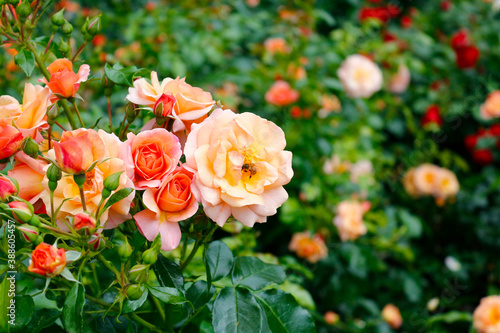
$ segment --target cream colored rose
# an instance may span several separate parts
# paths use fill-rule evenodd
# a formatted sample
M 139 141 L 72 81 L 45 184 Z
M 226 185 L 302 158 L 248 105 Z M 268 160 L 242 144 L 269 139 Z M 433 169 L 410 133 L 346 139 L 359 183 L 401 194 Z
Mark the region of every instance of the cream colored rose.
M 489 296 L 482 299 L 479 306 L 476 309 L 473 314 L 473 325 L 476 330 L 480 333 L 500 333 L 500 296 Z
M 337 211 L 334 220 L 334 225 L 338 228 L 339 235 L 342 241 L 354 240 L 363 235 L 367 233 L 367 229 L 363 221 L 363 217 L 364 211 L 363 206 L 361 203 L 354 201 L 342 201 L 337 207 Z
M 423 164 L 415 168 L 409 170 L 403 179 L 403 184 L 407 193 L 413 196 L 422 196 L 431 195 L 438 199 L 438 202 L 444 203 L 443 200 L 455 197 L 459 190 L 459 183 L 455 174 L 450 170 L 430 164 Z
M 344 61 L 339 69 L 338 68 L 337 74 L 348 96 L 355 98 L 367 98 L 371 96 L 382 88 L 383 80 L 382 72 L 377 65 L 365 56 L 356 54 L 350 56 Z
M 410 83 L 411 77 L 410 71 L 406 65 L 403 64 L 398 66 L 398 72 L 391 77 L 389 84 L 389 91 L 393 93 L 398 94 L 402 93 L 406 91 Z
M 481 105 L 480 109 L 480 113 L 481 117 L 485 120 L 489 120 L 491 119 L 500 117 L 500 89 L 489 94 L 484 104 Z
M 230 110 L 217 109 L 199 125 L 194 125 L 185 145 L 186 166 L 194 171 L 195 175 L 192 184 L 192 190 L 198 200 L 202 202 L 206 215 L 222 226 L 231 215 L 245 225 L 251 227 L 256 222 L 266 222 L 266 217 L 276 213 L 278 207 L 286 201 L 288 196 L 283 186 L 288 183 L 293 175 L 291 165 L 292 153 L 284 150 L 286 143 L 284 133 L 280 128 L 273 123 L 250 113 L 235 114 Z

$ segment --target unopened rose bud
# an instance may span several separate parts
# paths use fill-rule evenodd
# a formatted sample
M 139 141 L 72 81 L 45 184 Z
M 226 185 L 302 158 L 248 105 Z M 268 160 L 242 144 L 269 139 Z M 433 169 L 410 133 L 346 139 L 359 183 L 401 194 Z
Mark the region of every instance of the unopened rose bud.
M 142 257 L 143 263 L 146 264 L 154 264 L 157 260 L 158 256 L 158 252 L 154 249 L 151 248 L 143 252 Z
M 126 262 L 131 255 L 133 251 L 132 247 L 131 247 L 126 238 L 125 239 L 124 243 L 119 246 L 117 251 L 121 261 L 124 262 Z
M 70 50 L 70 46 L 66 41 L 61 38 L 61 40 L 58 46 L 59 49 L 61 53 L 65 54 L 69 52 Z
M 101 18 L 102 17 L 98 16 L 92 19 L 91 19 L 87 29 L 87 31 L 90 35 L 94 36 L 101 31 Z
M 128 123 L 132 123 L 135 119 L 136 118 L 138 113 L 137 112 L 134 107 L 130 107 L 132 108 L 127 108 L 126 113 L 127 121 Z
M 29 207 L 25 202 L 19 201 L 15 201 L 8 203 L 9 207 L 8 211 L 10 211 L 11 212 L 14 219 L 21 223 L 29 223 L 32 218 L 33 214 L 33 207 Z
M 39 236 L 39 232 L 38 228 L 30 225 L 25 225 L 20 226 L 17 227 L 24 241 L 28 242 L 26 243 L 31 243 L 36 242 Z
M 34 158 L 36 158 L 38 157 L 39 147 L 35 140 L 29 136 L 28 138 L 24 140 L 22 147 L 23 151 L 28 155 Z
M 38 216 L 34 214 L 28 223 L 33 226 L 38 227 L 40 227 L 41 223 L 40 224 L 40 220 Z
M 16 12 L 21 20 L 24 21 L 31 13 L 31 7 L 28 1 L 24 1 L 16 7 Z
M 167 117 L 171 115 L 176 101 L 175 97 L 172 95 L 164 94 L 163 93 L 159 99 L 158 99 L 153 108 L 153 110 L 156 116 L 162 118 Z
M 120 180 L 120 177 L 123 172 L 124 171 L 122 171 L 109 175 L 111 176 L 106 177 L 103 184 L 105 189 L 106 189 L 110 191 L 114 191 L 118 188 Z
M 329 311 L 325 313 L 324 318 L 325 322 L 329 325 L 333 325 L 339 321 L 339 315 L 332 311 Z
M 127 297 L 131 300 L 138 300 L 143 295 L 145 291 L 145 287 L 143 286 L 135 285 L 131 285 L 126 289 Z
M 131 280 L 136 282 L 139 283 L 143 283 L 147 281 L 149 273 L 149 265 L 134 265 L 129 271 L 129 276 Z
M 54 164 L 53 164 L 49 166 L 49 167 L 46 174 L 48 179 L 51 181 L 52 181 L 56 182 L 60 180 L 62 176 L 62 173 L 58 166 Z
M 10 197 L 10 196 L 15 195 L 18 191 L 18 190 L 15 183 L 9 178 L 5 176 L 0 174 L 0 201 L 4 201 Z
M 61 26 L 65 23 L 64 12 L 64 8 L 63 8 L 52 16 L 51 20 L 53 25 L 57 26 Z
M 98 233 L 95 233 L 91 235 L 87 243 L 88 246 L 90 250 L 95 251 L 97 251 L 103 248 L 105 244 L 105 242 L 102 235 Z
M 89 234 L 95 229 L 96 225 L 96 221 L 90 214 L 83 212 L 84 213 L 79 213 L 74 216 L 73 225 L 74 229 L 81 233 L 88 235 Z
M 65 21 L 61 28 L 62 33 L 67 36 L 72 34 L 73 30 L 73 26 L 66 20 Z

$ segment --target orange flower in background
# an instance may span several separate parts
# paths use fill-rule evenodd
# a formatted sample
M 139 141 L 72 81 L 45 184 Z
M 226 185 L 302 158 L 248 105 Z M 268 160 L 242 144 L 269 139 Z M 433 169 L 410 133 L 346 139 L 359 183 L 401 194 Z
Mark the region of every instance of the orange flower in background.
M 127 137 L 127 141 L 120 145 L 119 157 L 123 160 L 126 168 L 128 177 L 133 181 L 137 189 L 141 189 L 158 187 L 162 181 L 166 176 L 174 171 L 178 164 L 182 153 L 181 146 L 177 137 L 173 134 L 162 128 L 155 129 L 142 132 L 136 135 L 130 132 Z
M 66 265 L 66 254 L 64 249 L 58 249 L 55 247 L 45 243 L 40 243 L 42 244 L 37 245 L 32 254 L 28 270 L 33 273 L 48 277 L 53 277 L 59 275 L 64 269 Z
M 367 229 L 363 221 L 363 216 L 366 207 L 370 207 L 368 205 L 364 205 L 356 201 L 342 201 L 337 207 L 337 213 L 334 219 L 334 223 L 338 230 L 340 238 L 344 242 L 350 240 L 354 240 L 367 233 Z
M 230 215 L 246 226 L 251 227 L 257 222 L 265 222 L 267 216 L 276 214 L 277 208 L 287 200 L 288 195 L 284 187 L 293 177 L 292 162 L 292 153 L 285 150 L 286 142 L 283 130 L 273 123 L 251 113 L 236 114 L 229 110 L 216 109 L 203 123 L 194 126 L 185 144 L 186 167 L 196 172 L 191 190 L 203 205 L 206 215 L 223 227 Z
M 88 78 L 90 71 L 90 66 L 85 64 L 80 67 L 78 73 L 73 73 L 73 63 L 69 60 L 65 58 L 54 60 L 54 62 L 47 68 L 51 76 L 50 81 L 48 81 L 44 78 L 39 80 L 39 82 L 43 82 L 49 87 L 53 94 L 60 98 L 67 98 L 74 97 L 79 89 L 81 82 L 85 82 Z
M 382 312 L 382 316 L 387 323 L 394 329 L 398 329 L 402 326 L 403 321 L 399 308 L 392 304 L 388 304 L 383 308 Z
M 500 89 L 489 94 L 484 104 L 481 105 L 480 112 L 481 117 L 485 120 L 491 120 L 491 119 L 500 117 Z
M 407 193 L 415 197 L 422 196 L 431 195 L 435 197 L 438 203 L 443 203 L 447 199 L 455 197 L 459 190 L 460 186 L 456 175 L 450 170 L 434 165 L 426 163 L 411 169 L 407 172 L 403 178 L 403 184 Z
M 14 98 L 8 95 L 0 96 L 0 120 L 13 121 L 24 137 L 32 137 L 39 143 L 42 139 L 39 130 L 48 128 L 46 113 L 50 103 L 50 90 L 41 86 L 28 83 L 24 87 L 23 103 L 21 104 Z
M 473 325 L 476 330 L 480 333 L 500 333 L 500 296 L 494 295 L 496 296 L 489 296 L 482 299 L 479 306 L 475 310 L 473 314 Z
M 278 37 L 274 37 L 276 38 L 268 38 L 264 43 L 266 50 L 272 54 L 281 53 L 288 53 L 289 51 L 289 47 L 288 47 L 286 42 L 284 38 Z
M 311 237 L 310 232 L 303 232 L 299 233 L 295 233 L 289 245 L 289 250 L 297 253 L 297 257 L 303 258 L 312 263 L 315 263 L 324 258 L 328 255 L 328 250 L 326 246 L 325 242 L 321 236 L 317 234 Z
M 118 156 L 119 148 L 121 143 L 116 135 L 107 133 L 102 130 L 97 131 L 90 129 L 79 129 L 64 132 L 61 139 L 61 143 L 73 141 L 76 137 L 84 149 L 80 149 L 86 156 L 82 157 L 83 164 L 78 164 L 78 170 L 85 170 L 86 166 L 98 161 L 92 171 L 86 173 L 86 180 L 83 187 L 87 209 L 86 211 L 95 215 L 99 203 L 102 197 L 103 184 L 106 177 L 121 171 L 117 191 L 124 188 L 134 188 L 134 184 L 126 175 L 124 163 Z M 56 190 L 54 192 L 54 207 L 62 206 L 57 215 L 57 224 L 61 230 L 67 230 L 66 219 L 84 211 L 82 206 L 79 189 L 72 176 L 64 172 L 62 178 L 58 181 Z M 119 201 L 103 212 L 100 218 L 99 232 L 103 227 L 107 229 L 113 228 L 131 217 L 129 213 L 135 193 L 133 190 L 127 197 Z M 40 196 L 46 207 L 50 207 L 51 197 L 46 175 L 42 183 L 44 189 Z M 55 159 L 55 148 L 47 152 L 48 157 Z
M 23 139 L 23 135 L 19 130 L 12 126 L 7 124 L 7 121 L 0 120 L 0 160 L 7 158 L 13 155 L 19 149 Z
M 174 249 L 178 246 L 181 238 L 181 231 L 178 222 L 186 219 L 194 215 L 198 209 L 198 203 L 191 191 L 191 185 L 193 174 L 180 166 L 164 180 L 159 188 L 150 188 L 145 191 L 143 198 L 146 209 L 133 216 L 142 234 L 150 241 L 154 240 L 159 233 L 161 234 L 162 244 L 161 250 L 168 251 Z
M 151 74 L 151 83 L 143 78 L 134 81 L 134 87 L 129 88 L 129 93 L 126 98 L 132 103 L 153 108 L 163 94 L 172 95 L 176 99 L 172 116 L 176 119 L 173 126 L 174 133 L 185 129 L 189 132 L 193 123 L 199 123 L 205 119 L 215 102 L 209 92 L 205 92 L 201 88 L 193 87 L 185 82 L 185 78 L 179 79 L 165 78 L 160 84 L 157 73 L 153 71 Z
M 265 94 L 265 98 L 268 103 L 279 106 L 285 106 L 295 102 L 299 99 L 299 91 L 292 89 L 290 85 L 286 81 L 278 80 L 273 84 Z

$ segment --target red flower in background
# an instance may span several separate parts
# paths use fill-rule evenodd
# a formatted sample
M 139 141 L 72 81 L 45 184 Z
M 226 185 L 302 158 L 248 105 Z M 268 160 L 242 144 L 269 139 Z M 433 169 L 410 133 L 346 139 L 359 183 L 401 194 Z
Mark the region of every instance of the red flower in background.
M 493 150 L 500 150 L 500 124 L 494 124 L 488 129 L 479 129 L 477 133 L 466 136 L 464 142 L 466 147 L 472 154 L 473 159 L 476 163 L 484 166 L 493 163 L 494 159 Z M 486 141 L 486 147 L 482 141 L 481 148 L 478 149 L 478 141 L 483 138 L 488 138 L 491 142 Z
M 436 124 L 440 127 L 442 126 L 443 122 L 443 120 L 440 114 L 440 108 L 436 105 L 432 104 L 434 105 L 429 106 L 426 112 L 422 118 L 421 121 L 421 127 L 425 127 L 430 124 Z
M 401 19 L 401 26 L 404 28 L 408 28 L 412 26 L 412 21 L 411 17 L 404 15 Z
M 478 60 L 480 55 L 480 53 L 477 47 L 473 45 L 469 45 L 471 46 L 460 47 L 462 48 L 455 49 L 457 66 L 462 69 L 473 68 Z
M 451 7 L 451 2 L 447 0 L 441 2 L 440 6 L 443 11 L 448 11 Z
M 465 30 L 460 30 L 453 35 L 451 39 L 451 46 L 454 50 L 455 49 L 467 46 L 471 44 L 469 40 L 468 32 Z
M 473 158 L 476 163 L 484 166 L 487 165 L 491 164 L 493 161 L 493 156 L 491 151 L 487 149 L 479 149 L 481 150 L 476 150 L 473 154 Z
M 371 18 L 376 19 L 380 21 L 385 24 L 389 22 L 390 20 L 399 16 L 401 12 L 400 8 L 392 5 L 379 7 L 369 8 L 362 8 L 359 15 L 359 18 L 361 22 L 365 21 Z

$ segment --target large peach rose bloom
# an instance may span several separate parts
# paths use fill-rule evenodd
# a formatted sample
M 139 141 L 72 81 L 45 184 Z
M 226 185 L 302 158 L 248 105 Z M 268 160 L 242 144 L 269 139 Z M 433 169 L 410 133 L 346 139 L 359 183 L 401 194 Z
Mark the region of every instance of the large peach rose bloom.
M 475 329 L 480 333 L 500 333 L 500 296 L 489 296 L 482 299 L 479 306 L 476 309 L 473 314 L 473 324 Z
M 48 164 L 43 161 L 33 158 L 21 151 L 20 151 L 15 154 L 15 167 L 8 171 L 8 176 L 17 180 L 19 187 L 19 191 L 18 196 L 23 199 L 33 204 L 39 199 L 43 189 L 42 182 L 45 175 L 44 167 Z
M 350 56 L 344 61 L 339 69 L 338 68 L 337 74 L 348 96 L 355 98 L 367 98 L 371 96 L 382 88 L 383 80 L 382 72 L 376 64 L 368 58 L 362 55 L 357 54 Z
M 231 215 L 240 222 L 249 227 L 253 226 L 255 222 L 266 222 L 266 217 L 276 213 L 278 207 L 286 201 L 288 196 L 283 186 L 288 183 L 293 175 L 291 164 L 292 160 L 292 153 L 284 150 L 286 144 L 284 132 L 273 123 L 251 113 L 236 114 L 229 110 L 216 109 L 205 121 L 198 125 L 194 125 L 185 145 L 186 165 L 195 172 L 192 188 L 193 192 L 200 200 L 208 217 L 222 226 Z
M 22 105 L 13 97 L 6 95 L 0 97 L 0 119 L 11 121 L 13 121 L 15 125 L 23 135 L 23 137 L 33 137 L 39 143 L 42 139 L 39 130 L 48 128 L 46 112 L 50 104 L 50 90 L 41 86 L 30 84 L 32 83 L 27 83 L 25 86 Z
M 193 123 L 199 123 L 205 119 L 215 102 L 209 92 L 205 92 L 201 88 L 193 87 L 185 82 L 185 78 L 165 78 L 160 84 L 157 73 L 153 71 L 151 74 L 151 84 L 144 77 L 133 82 L 134 87 L 129 88 L 129 93 L 126 98 L 132 103 L 153 108 L 160 97 L 164 94 L 173 95 L 176 100 L 172 115 L 175 120 L 172 131 L 176 132 L 185 129 L 189 131 Z
M 92 152 L 91 157 L 92 161 L 99 161 L 93 170 L 85 174 L 87 178 L 83 186 L 87 209 L 88 212 L 95 214 L 99 203 L 102 197 L 103 183 L 105 178 L 117 172 L 125 171 L 124 162 L 118 156 L 120 142 L 116 135 L 107 133 L 102 130 L 96 131 L 89 129 L 79 129 L 69 132 L 64 132 L 60 142 L 76 137 L 84 136 L 88 142 Z M 62 205 L 57 217 L 58 226 L 62 229 L 66 229 L 65 222 L 66 218 L 77 214 L 83 212 L 79 189 L 72 176 L 63 172 L 63 176 L 54 192 L 54 203 L 56 208 Z M 133 191 L 129 196 L 113 205 L 101 215 L 100 222 L 100 228 L 105 227 L 106 229 L 113 228 L 127 219 L 131 218 L 129 212 L 134 195 Z M 117 191 L 123 188 L 134 188 L 133 182 L 127 177 L 126 172 L 123 172 L 120 177 Z M 42 192 L 41 197 L 47 207 L 50 207 L 50 191 L 48 185 L 48 180 L 45 175 L 43 182 L 44 191 Z M 46 154 L 52 158 L 56 156 L 53 148 Z

